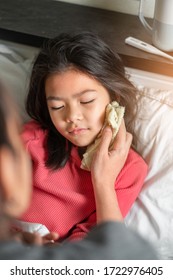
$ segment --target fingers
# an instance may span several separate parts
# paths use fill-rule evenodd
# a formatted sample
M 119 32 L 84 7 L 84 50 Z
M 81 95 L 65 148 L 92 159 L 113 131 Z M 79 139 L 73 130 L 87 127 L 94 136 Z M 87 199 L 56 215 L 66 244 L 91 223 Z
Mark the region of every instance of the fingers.
M 104 152 L 104 151 L 108 151 L 109 146 L 112 138 L 112 131 L 111 127 L 107 126 L 108 127 L 105 127 L 102 133 L 102 135 L 99 147 L 98 149 Z
M 58 239 L 59 236 L 58 233 L 54 232 L 51 232 L 47 234 L 43 237 L 46 238 L 48 240 L 53 240 L 51 239 L 55 240 Z
M 124 119 L 123 119 L 118 132 L 116 136 L 113 144 L 112 147 L 113 150 L 117 150 L 123 148 L 125 145 L 130 148 L 132 141 L 132 135 L 128 132 L 126 130 Z M 99 150 L 103 151 L 104 152 L 109 150 L 109 148 L 112 138 L 112 130 L 110 126 L 106 126 L 108 127 L 105 127 L 102 134 L 101 141 L 99 146 Z
M 54 243 L 59 237 L 58 233 L 54 232 L 51 232 L 47 234 L 48 235 L 43 236 L 43 241 L 45 244 L 48 243 Z
M 130 148 L 132 141 L 132 135 L 126 131 L 126 129 L 125 124 L 123 119 L 122 122 L 120 126 L 119 130 L 115 138 L 114 142 L 112 146 L 112 150 L 118 150 L 126 147 L 129 148 Z
M 36 232 L 32 233 L 28 232 L 23 232 L 19 234 L 17 240 L 26 244 L 34 244 L 39 246 L 42 245 L 50 243 L 53 243 L 58 239 L 59 235 L 55 232 L 51 232 L 44 236 L 42 236 L 38 233 Z
M 42 245 L 42 237 L 37 233 L 23 232 L 22 235 L 22 241 L 27 244 L 29 244 Z

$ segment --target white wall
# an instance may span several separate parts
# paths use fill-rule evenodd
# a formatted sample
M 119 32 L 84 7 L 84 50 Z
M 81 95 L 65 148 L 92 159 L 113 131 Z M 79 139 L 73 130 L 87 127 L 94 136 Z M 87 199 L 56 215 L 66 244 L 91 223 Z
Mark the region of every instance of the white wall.
M 56 1 L 65 2 L 78 4 L 83 5 L 96 7 L 105 9 L 112 10 L 129 14 L 137 15 L 138 13 L 139 1 L 141 0 L 53 0 Z M 144 12 L 145 16 L 149 17 L 153 17 L 154 12 L 154 8 L 155 0 L 145 0 L 145 7 Z

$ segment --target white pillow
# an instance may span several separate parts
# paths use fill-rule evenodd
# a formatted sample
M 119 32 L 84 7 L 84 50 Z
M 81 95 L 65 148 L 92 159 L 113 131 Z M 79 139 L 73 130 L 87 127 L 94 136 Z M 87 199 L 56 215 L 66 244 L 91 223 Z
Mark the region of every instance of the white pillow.
M 147 239 L 152 242 L 160 254 L 161 257 L 166 259 L 173 258 L 173 177 L 173 90 L 167 90 L 152 88 L 148 88 L 138 84 L 139 91 L 138 96 L 138 102 L 140 109 L 136 118 L 135 121 L 134 131 L 138 137 L 136 148 L 146 161 L 149 167 L 149 171 L 142 190 L 137 200 L 125 220 L 126 224 L 134 229 Z
M 38 49 L 36 48 L 29 47 L 25 45 L 17 44 L 10 42 L 5 42 L 1 40 L 0 43 L 0 79 L 5 82 L 12 92 L 13 96 L 17 103 L 19 108 L 19 112 L 24 122 L 30 119 L 25 111 L 25 106 L 24 106 L 26 94 L 27 94 L 27 89 L 30 76 L 31 66 L 34 58 L 38 51 Z

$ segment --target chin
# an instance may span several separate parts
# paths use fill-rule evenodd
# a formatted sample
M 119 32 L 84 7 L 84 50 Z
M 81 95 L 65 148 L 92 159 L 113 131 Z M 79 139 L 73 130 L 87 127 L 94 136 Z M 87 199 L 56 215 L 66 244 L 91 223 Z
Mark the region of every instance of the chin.
M 90 144 L 86 143 L 73 143 L 74 145 L 80 148 L 85 148 Z
M 92 138 L 90 139 L 84 139 L 84 138 L 79 140 L 78 138 L 79 141 L 78 141 L 72 140 L 74 141 L 69 140 L 72 144 L 78 147 L 83 148 L 88 146 L 92 144 L 95 140 L 97 136 L 97 135 Z
M 86 147 L 92 143 L 91 141 L 79 141 L 81 142 L 77 141 L 70 141 L 73 145 L 79 147 L 79 148 L 83 148 Z

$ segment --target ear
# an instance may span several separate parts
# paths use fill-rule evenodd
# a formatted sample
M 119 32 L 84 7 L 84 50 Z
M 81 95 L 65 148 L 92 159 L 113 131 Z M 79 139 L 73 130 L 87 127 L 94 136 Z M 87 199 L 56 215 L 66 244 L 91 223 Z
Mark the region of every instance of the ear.
M 12 217 L 17 215 L 16 211 L 18 211 L 17 209 L 16 192 L 16 184 L 17 182 L 16 177 L 17 175 L 15 171 L 16 171 L 15 164 L 15 160 L 14 156 L 12 152 L 8 147 L 4 146 L 0 148 L 0 184 L 2 189 L 1 191 L 2 195 L 3 207 L 4 213 Z

